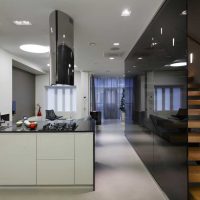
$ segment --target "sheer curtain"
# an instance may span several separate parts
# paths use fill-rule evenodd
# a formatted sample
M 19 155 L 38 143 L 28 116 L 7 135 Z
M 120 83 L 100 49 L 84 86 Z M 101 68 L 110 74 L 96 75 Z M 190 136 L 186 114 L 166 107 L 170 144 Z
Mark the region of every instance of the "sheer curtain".
M 93 75 L 91 78 L 91 110 L 101 111 L 102 115 L 102 119 L 120 119 L 121 115 L 120 106 L 122 95 L 123 88 L 125 88 L 125 99 L 126 115 L 127 119 L 131 118 L 132 120 L 132 110 L 129 109 L 131 104 L 131 108 L 132 107 L 133 97 L 132 99 L 133 91 L 132 93 L 133 87 L 133 81 L 130 79 L 125 80 L 123 77 L 115 77 L 101 76 Z M 125 87 L 125 83 L 126 81 L 126 85 Z

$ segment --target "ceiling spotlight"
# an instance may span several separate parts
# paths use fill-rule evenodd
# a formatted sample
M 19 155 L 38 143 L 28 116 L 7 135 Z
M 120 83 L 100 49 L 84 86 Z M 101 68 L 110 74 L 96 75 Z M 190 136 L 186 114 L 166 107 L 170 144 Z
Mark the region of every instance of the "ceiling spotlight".
M 129 9 L 124 9 L 121 14 L 121 16 L 126 17 L 131 15 L 131 10 Z
M 113 57 L 109 57 L 110 60 L 114 60 L 116 58 Z
M 24 20 L 17 20 L 13 21 L 14 24 L 20 26 L 28 26 L 32 25 L 30 21 Z
M 178 67 L 187 66 L 187 62 L 178 62 L 170 64 L 171 67 Z
M 95 42 L 91 42 L 90 41 L 89 46 L 96 46 L 96 43 Z
M 22 50 L 26 52 L 33 53 L 48 53 L 50 49 L 49 48 L 48 46 L 45 46 L 33 44 L 23 44 L 25 45 L 21 45 L 20 48 Z
M 143 58 L 142 57 L 138 57 L 138 60 L 142 60 Z
M 50 64 L 47 64 L 48 67 L 50 67 Z
M 76 65 L 74 65 L 74 68 L 78 68 L 78 66 Z
M 133 66 L 131 67 L 136 68 L 136 66 Z
M 52 34 L 53 32 L 53 28 L 51 26 L 50 30 Z
M 180 15 L 184 16 L 187 15 L 187 10 L 183 10 Z
M 161 26 L 160 31 L 161 36 L 163 33 L 163 28 Z
M 121 44 L 117 42 L 112 44 L 115 46 L 119 46 Z
M 63 38 L 67 37 L 65 36 L 67 35 L 63 34 Z

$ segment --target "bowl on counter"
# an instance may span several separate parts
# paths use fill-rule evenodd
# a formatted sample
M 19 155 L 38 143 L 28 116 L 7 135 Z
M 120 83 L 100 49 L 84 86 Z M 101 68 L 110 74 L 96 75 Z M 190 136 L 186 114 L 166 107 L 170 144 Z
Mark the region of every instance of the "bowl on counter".
M 19 120 L 21 121 L 17 121 L 16 124 L 17 127 L 21 127 L 23 123 L 23 121 Z

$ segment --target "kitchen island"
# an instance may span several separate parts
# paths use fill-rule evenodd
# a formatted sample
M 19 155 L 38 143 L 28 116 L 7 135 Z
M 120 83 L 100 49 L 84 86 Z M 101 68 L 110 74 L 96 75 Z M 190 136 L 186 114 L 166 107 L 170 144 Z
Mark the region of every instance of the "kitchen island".
M 59 123 L 54 121 L 55 122 L 44 121 L 38 122 L 38 126 L 36 130 L 32 131 L 25 127 L 16 127 L 15 124 L 0 131 L 0 185 L 3 186 L 75 186 L 88 186 L 94 189 L 95 185 L 94 169 L 95 155 L 95 149 L 94 145 L 95 139 L 95 128 L 93 120 L 76 120 L 77 127 L 74 131 L 65 129 L 58 131 L 51 129 L 50 131 L 42 128 L 49 123 L 53 125 Z M 59 121 L 60 124 L 69 123 L 69 121 L 61 120 L 63 121 Z

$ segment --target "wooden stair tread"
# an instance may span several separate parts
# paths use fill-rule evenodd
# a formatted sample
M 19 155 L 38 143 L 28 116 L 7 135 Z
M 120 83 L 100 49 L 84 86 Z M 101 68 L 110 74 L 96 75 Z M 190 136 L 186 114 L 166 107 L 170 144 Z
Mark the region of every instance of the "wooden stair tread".
M 200 96 L 200 91 L 188 91 L 188 96 Z
M 188 128 L 200 128 L 200 120 L 188 120 Z
M 200 143 L 200 133 L 194 133 L 190 132 L 189 134 L 188 132 L 188 142 L 191 143 Z
M 189 147 L 188 150 L 188 160 L 191 161 L 200 161 L 200 147 Z
M 192 88 L 196 89 L 200 88 L 200 84 L 190 83 L 188 84 L 188 88 Z
M 191 198 L 192 196 L 191 200 L 200 200 L 200 187 L 190 187 L 189 191 L 190 193 Z
M 200 105 L 200 100 L 188 100 L 188 105 Z
M 200 183 L 200 166 L 189 166 L 189 182 L 192 183 Z
M 188 109 L 188 115 L 200 115 L 200 109 Z

